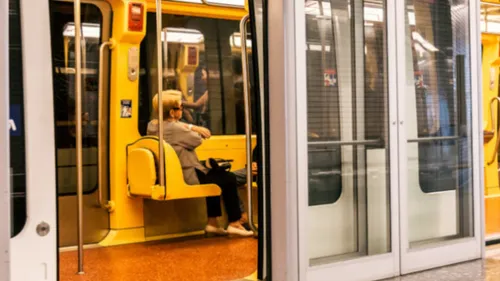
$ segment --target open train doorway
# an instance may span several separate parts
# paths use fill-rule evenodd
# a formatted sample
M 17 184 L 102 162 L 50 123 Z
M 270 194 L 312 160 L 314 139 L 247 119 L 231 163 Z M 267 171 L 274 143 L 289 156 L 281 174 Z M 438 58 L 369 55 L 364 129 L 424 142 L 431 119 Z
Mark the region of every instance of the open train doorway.
M 156 7 L 152 2 L 127 2 L 83 1 L 79 4 L 71 1 L 50 1 L 50 31 L 51 35 L 56 178 L 58 217 L 59 280 L 150 280 L 265 280 L 267 261 L 266 241 L 266 184 L 269 180 L 267 154 L 266 97 L 264 93 L 262 33 L 262 9 L 244 8 L 244 2 L 227 5 L 209 2 L 197 3 L 170 2 L 162 10 L 159 42 Z M 197 158 L 208 171 L 215 170 L 213 159 L 226 174 L 229 170 L 237 183 L 237 197 L 229 197 L 226 191 L 229 187 L 202 181 L 198 173 L 198 182 L 192 182 L 186 175 L 186 153 Z M 172 93 L 179 96 L 180 106 L 168 110 L 182 111 L 182 117 L 174 121 L 186 125 L 187 132 L 173 131 L 175 141 L 165 125 L 163 147 L 158 134 L 151 134 L 151 124 L 173 121 L 159 118 L 159 102 Z M 209 227 L 213 204 L 210 199 L 220 197 L 221 214 L 217 220 L 218 230 Z M 190 134 L 198 134 L 204 139 L 192 147 L 185 147 Z M 235 212 L 241 215 L 236 222 L 242 227 L 234 231 L 232 216 Z M 228 201 L 237 201 L 237 212 L 229 206 Z M 251 6 L 263 5 L 260 1 L 250 1 Z M 155 99 L 161 91 L 163 98 Z M 254 20 L 258 12 L 261 20 Z

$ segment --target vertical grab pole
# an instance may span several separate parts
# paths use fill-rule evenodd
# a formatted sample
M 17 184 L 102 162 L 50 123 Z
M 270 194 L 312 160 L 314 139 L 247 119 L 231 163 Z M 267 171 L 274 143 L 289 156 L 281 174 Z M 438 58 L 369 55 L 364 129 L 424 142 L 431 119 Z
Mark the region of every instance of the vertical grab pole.
M 257 233 L 257 230 L 253 222 L 252 187 L 253 180 L 252 171 L 252 125 L 251 104 L 249 86 L 248 68 L 247 53 L 247 48 L 246 44 L 247 40 L 247 34 L 246 25 L 249 19 L 249 15 L 247 13 L 240 22 L 241 50 L 242 67 L 243 81 L 244 97 L 245 109 L 245 121 L 246 143 L 246 170 L 247 192 L 248 202 L 249 224 L 254 233 Z
M 105 201 L 102 197 L 102 189 L 104 185 L 103 166 L 102 160 L 104 156 L 104 152 L 101 145 L 103 140 L 102 132 L 104 129 L 102 123 L 103 118 L 104 90 L 104 51 L 105 47 L 112 48 L 113 44 L 112 40 L 101 44 L 99 50 L 99 69 L 98 92 L 98 204 L 101 208 L 105 208 L 110 212 L 112 208 L 107 200 Z
M 78 239 L 78 274 L 84 274 L 83 263 L 83 188 L 82 165 L 82 103 L 81 98 L 82 94 L 81 79 L 81 22 L 81 13 L 80 15 L 81 5 L 80 0 L 75 0 L 74 5 L 75 40 L 75 106 L 76 128 L 76 142 L 77 186 L 77 211 L 78 229 L 77 233 Z
M 156 0 L 156 36 L 157 58 L 158 89 L 158 105 L 159 139 L 159 176 L 160 180 L 159 182 L 161 187 L 165 187 L 164 166 L 165 165 L 164 161 L 163 128 L 163 94 L 162 96 L 163 88 L 163 68 L 162 61 L 163 63 L 162 50 L 162 41 L 161 37 L 162 31 L 162 0 Z M 166 189 L 165 191 L 165 197 L 166 195 Z M 167 39 L 165 37 L 165 42 Z

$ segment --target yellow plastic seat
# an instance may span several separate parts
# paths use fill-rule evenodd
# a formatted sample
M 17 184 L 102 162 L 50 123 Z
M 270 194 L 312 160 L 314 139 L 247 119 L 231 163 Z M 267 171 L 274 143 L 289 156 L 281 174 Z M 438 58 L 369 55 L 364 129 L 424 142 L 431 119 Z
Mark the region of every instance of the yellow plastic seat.
M 142 197 L 160 201 L 218 196 L 221 194 L 221 188 L 214 184 L 189 185 L 184 181 L 181 164 L 174 150 L 168 143 L 164 142 L 165 176 L 165 186 L 161 187 L 159 184 L 158 174 L 159 162 L 158 152 L 159 148 L 159 141 L 157 137 L 150 136 L 141 138 L 135 142 L 127 146 L 127 167 L 128 187 L 130 195 Z

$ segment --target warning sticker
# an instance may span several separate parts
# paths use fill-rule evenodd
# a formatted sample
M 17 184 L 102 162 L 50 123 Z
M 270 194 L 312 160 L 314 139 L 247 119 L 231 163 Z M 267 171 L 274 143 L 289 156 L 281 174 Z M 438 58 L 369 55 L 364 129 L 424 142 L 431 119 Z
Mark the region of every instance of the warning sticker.
M 337 74 L 335 69 L 328 69 L 324 70 L 324 86 L 327 87 L 333 87 L 337 86 Z
M 121 100 L 121 118 L 131 118 L 132 116 L 132 101 L 130 100 Z

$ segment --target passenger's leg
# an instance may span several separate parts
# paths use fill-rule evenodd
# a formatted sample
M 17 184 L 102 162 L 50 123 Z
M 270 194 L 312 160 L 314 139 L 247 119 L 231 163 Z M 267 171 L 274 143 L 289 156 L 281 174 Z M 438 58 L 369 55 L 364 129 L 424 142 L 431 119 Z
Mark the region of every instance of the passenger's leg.
M 210 233 L 218 235 L 225 235 L 228 233 L 224 229 L 220 228 L 218 222 L 217 218 L 223 215 L 222 214 L 220 200 L 220 196 L 214 196 L 212 197 L 206 197 L 207 218 L 208 216 L 207 225 L 205 231 L 207 234 Z M 211 183 L 207 181 L 207 176 L 202 172 L 196 169 L 196 171 L 200 184 Z
M 228 214 L 229 225 L 228 229 L 228 233 L 245 236 L 250 236 L 254 233 L 246 230 L 242 225 L 240 221 L 241 217 L 240 203 L 237 190 L 236 181 L 236 176 L 232 173 L 221 170 L 211 170 L 207 175 L 207 180 L 218 185 L 222 191 L 222 195 L 227 214 Z

